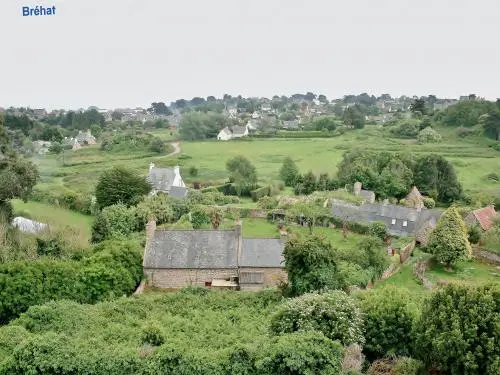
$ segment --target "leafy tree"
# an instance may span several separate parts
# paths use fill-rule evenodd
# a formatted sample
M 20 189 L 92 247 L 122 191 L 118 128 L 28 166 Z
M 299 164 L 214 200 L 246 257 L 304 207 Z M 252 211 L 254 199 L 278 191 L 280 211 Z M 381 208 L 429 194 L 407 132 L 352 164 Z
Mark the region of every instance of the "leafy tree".
M 34 128 L 35 124 L 33 120 L 32 120 L 25 114 L 20 116 L 16 115 L 6 114 L 3 120 L 5 127 L 12 130 L 20 130 L 26 136 L 28 136 L 30 131 Z
M 181 138 L 185 140 L 195 140 L 200 139 L 215 138 L 221 129 L 232 125 L 231 119 L 228 118 L 222 114 L 216 113 L 191 112 L 185 114 L 182 118 L 179 125 L 179 133 Z
M 309 375 L 313 374 L 332 375 L 341 374 L 342 364 L 343 348 L 338 342 L 332 341 L 319 332 L 297 332 L 280 336 L 270 347 L 265 354 L 265 357 L 257 363 L 258 371 L 256 373 L 263 375 L 272 375 L 276 374 L 285 375 Z
M 470 227 L 468 231 L 468 238 L 470 243 L 473 244 L 477 244 L 480 242 L 481 238 L 481 230 L 477 225 L 473 225 L 475 226 Z
M 190 212 L 190 221 L 192 225 L 193 229 L 199 229 L 203 227 L 205 225 L 210 223 L 211 222 L 211 218 L 206 207 L 201 205 L 196 205 Z
M 500 373 L 500 344 L 499 346 L 500 332 L 498 326 L 500 318 L 500 290 L 498 285 L 476 286 L 470 286 L 451 284 L 435 292 L 429 300 L 425 302 L 421 316 L 416 325 L 416 349 L 415 354 L 430 367 L 436 367 L 441 371 L 455 375 L 464 374 L 468 375 L 495 374 Z
M 256 186 L 257 182 L 257 174 L 256 169 L 246 157 L 242 156 L 236 156 L 226 162 L 226 167 L 230 175 L 230 181 L 235 183 L 239 194 L 239 196 L 244 189 L 251 189 Z
M 40 135 L 40 139 L 46 141 L 57 142 L 61 143 L 64 137 L 61 131 L 58 127 L 52 126 L 44 126 L 41 134 Z
M 197 177 L 198 175 L 198 170 L 195 166 L 191 166 L 188 171 L 190 177 Z
M 394 158 L 382 170 L 376 184 L 376 190 L 381 199 L 391 197 L 401 198 L 407 194 L 412 185 L 413 179 L 413 174 L 410 168 L 407 167 L 401 160 Z
M 462 101 L 445 109 L 441 120 L 444 125 L 455 127 L 472 127 L 477 125 L 481 116 L 488 113 L 496 107 L 494 103 L 487 101 Z
M 317 178 L 312 171 L 309 171 L 309 172 L 299 178 L 296 183 L 295 188 L 295 194 L 299 195 L 304 194 L 304 195 L 308 195 L 316 191 L 318 183 Z
M 413 173 L 414 175 L 414 180 L 413 184 L 417 186 L 422 193 L 431 197 L 440 202 L 449 203 L 460 199 L 462 195 L 462 187 L 458 180 L 457 176 L 453 167 L 444 157 L 434 154 L 429 155 L 425 155 L 417 159 Z
M 164 102 L 153 102 L 150 108 L 148 108 L 148 112 L 155 113 L 153 114 L 160 115 L 172 115 L 172 113 L 170 109 L 168 108 Z
M 432 128 L 431 127 L 427 127 L 419 132 L 417 138 L 417 139 L 420 144 L 431 143 L 437 143 L 441 142 L 442 138 L 440 134 Z
M 135 207 L 129 208 L 123 204 L 119 203 L 114 205 L 108 206 L 98 213 L 92 227 L 92 242 L 97 243 L 113 237 L 119 237 L 128 235 L 138 229 L 138 219 L 137 219 Z
M 298 168 L 297 166 L 291 157 L 286 157 L 280 170 L 280 176 L 281 180 L 283 180 L 285 184 L 285 186 L 294 186 L 300 173 Z
M 3 125 L 3 118 L 0 114 L 0 209 L 10 207 L 8 202 L 12 199 L 19 198 L 25 200 L 28 198 L 39 177 L 38 170 L 34 164 L 19 157 L 11 148 L 9 139 Z
M 328 216 L 329 214 L 328 208 L 323 207 L 323 202 L 307 202 L 305 203 L 296 203 L 288 210 L 287 215 L 294 220 L 298 220 L 303 219 L 307 224 L 311 235 L 316 224 L 318 219 Z
M 364 318 L 364 334 L 366 341 L 364 345 L 363 350 L 367 357 L 371 361 L 389 355 L 401 356 L 410 355 L 413 343 L 413 338 L 412 334 L 413 326 L 417 316 L 417 307 L 411 303 L 412 297 L 410 293 L 405 289 L 393 288 L 383 288 L 385 289 L 366 291 L 357 295 L 359 299 Z
M 280 305 L 277 310 L 271 317 L 270 329 L 271 333 L 278 335 L 300 331 L 318 331 L 322 333 L 331 340 L 338 340 L 342 345 L 347 346 L 353 344 L 364 344 L 363 330 L 363 322 L 362 313 L 356 301 L 342 291 L 333 291 L 325 294 L 310 293 L 288 300 Z
M 55 154 L 59 154 L 63 152 L 64 151 L 64 147 L 59 143 L 57 142 L 53 142 L 49 148 L 49 152 L 51 152 Z
M 427 114 L 427 112 L 426 103 L 424 98 L 418 98 L 420 99 L 415 99 L 411 105 L 410 106 L 410 111 L 414 114 L 419 114 L 422 116 Z
M 156 137 L 151 141 L 150 150 L 157 153 L 164 153 L 166 149 L 166 145 L 164 141 L 161 139 L 157 137 Z
M 91 133 L 95 138 L 99 138 L 101 135 L 103 130 L 101 126 L 97 124 L 92 124 L 90 127 Z
M 173 206 L 176 199 L 164 194 L 160 194 L 153 196 L 149 196 L 137 205 L 135 213 L 139 222 L 139 229 L 143 229 L 149 220 L 153 218 L 156 222 L 159 225 L 176 221 L 176 219 Z
M 112 120 L 115 121 L 120 121 L 123 117 L 123 113 L 122 113 L 118 111 L 113 111 L 111 115 Z
M 331 244 L 325 238 L 315 235 L 293 238 L 286 243 L 283 254 L 285 259 L 285 268 L 288 274 L 289 286 L 289 290 L 292 295 L 298 295 L 312 291 L 331 290 L 337 289 L 338 285 L 338 281 L 335 274 L 336 270 L 335 254 Z
M 314 119 L 312 124 L 315 130 L 321 131 L 325 129 L 329 131 L 332 131 L 336 129 L 337 125 L 337 123 L 333 117 L 330 117 L 325 116 Z
M 142 197 L 150 192 L 152 188 L 150 183 L 143 177 L 139 176 L 133 171 L 123 167 L 115 167 L 115 168 L 105 171 L 100 177 L 97 184 L 95 193 L 97 205 L 101 209 L 121 202 L 127 206 L 135 205 Z
M 500 140 L 500 110 L 496 110 L 489 112 L 485 119 L 482 121 L 482 125 L 485 135 L 491 138 L 496 140 Z
M 365 116 L 361 108 L 357 103 L 356 105 L 348 107 L 343 113 L 343 121 L 345 125 L 355 127 L 353 128 L 359 129 L 364 128 L 365 124 Z
M 435 228 L 430 235 L 427 249 L 435 256 L 437 260 L 443 263 L 449 268 L 457 261 L 461 259 L 466 259 L 470 258 L 472 250 L 468 238 L 468 234 L 466 226 L 461 216 L 456 207 L 452 206 L 445 211 L 439 220 Z

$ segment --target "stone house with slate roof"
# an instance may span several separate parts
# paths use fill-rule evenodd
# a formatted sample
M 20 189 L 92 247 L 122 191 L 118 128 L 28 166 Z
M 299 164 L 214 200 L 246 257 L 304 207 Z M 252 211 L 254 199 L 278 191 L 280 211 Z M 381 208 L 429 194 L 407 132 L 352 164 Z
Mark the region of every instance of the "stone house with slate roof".
M 184 182 L 180 173 L 180 167 L 176 166 L 172 168 L 157 168 L 154 163 L 150 163 L 149 173 L 148 174 L 147 179 L 152 185 L 151 195 L 155 195 L 159 192 L 181 198 L 187 196 L 188 190 Z
M 415 236 L 418 243 L 425 244 L 430 231 L 435 227 L 443 211 L 436 209 L 417 209 L 401 206 L 389 204 L 376 204 L 365 203 L 359 206 L 341 201 L 332 200 L 332 216 L 339 218 L 343 220 L 364 223 L 383 222 L 391 235 L 400 236 Z
M 157 230 L 155 221 L 148 222 L 146 245 L 144 254 L 143 269 L 149 286 L 166 289 L 176 289 L 189 285 L 211 287 L 221 287 L 245 290 L 259 290 L 269 286 L 275 286 L 286 280 L 282 254 L 285 243 L 278 239 L 251 239 L 242 237 L 241 222 L 237 223 L 234 229 L 228 230 Z

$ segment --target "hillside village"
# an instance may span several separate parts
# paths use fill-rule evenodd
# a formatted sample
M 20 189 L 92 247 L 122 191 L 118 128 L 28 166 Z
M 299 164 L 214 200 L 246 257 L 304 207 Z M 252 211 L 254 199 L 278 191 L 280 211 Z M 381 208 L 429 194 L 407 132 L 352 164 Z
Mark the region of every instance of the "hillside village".
M 311 93 L 266 98 L 233 97 L 180 99 L 168 104 L 154 101 L 149 108 L 56 110 L 9 108 L 0 110 L 0 374 L 45 373 L 75 374 L 140 373 L 247 374 L 335 374 L 347 375 L 496 374 L 500 357 L 498 334 L 500 267 L 500 163 L 500 101 L 492 102 L 472 94 L 454 99 L 359 94 L 331 100 Z M 298 358 L 300 371 L 282 372 L 283 364 Z

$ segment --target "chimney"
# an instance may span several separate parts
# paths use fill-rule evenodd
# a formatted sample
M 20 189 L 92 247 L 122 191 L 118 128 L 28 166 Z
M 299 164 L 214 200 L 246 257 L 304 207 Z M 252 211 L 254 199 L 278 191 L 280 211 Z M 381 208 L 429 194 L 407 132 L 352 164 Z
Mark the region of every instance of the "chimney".
M 153 238 L 154 234 L 156 230 L 156 222 L 154 219 L 150 219 L 146 225 L 146 248 Z
M 149 171 L 151 171 L 155 166 L 156 165 L 152 162 L 151 162 L 149 167 Z
M 362 188 L 362 183 L 360 182 L 355 182 L 353 188 L 353 192 L 355 196 L 359 196 Z
M 242 223 L 241 219 L 237 216 L 235 223 L 235 230 L 237 238 L 237 262 L 239 268 L 240 257 L 241 259 L 242 247 Z

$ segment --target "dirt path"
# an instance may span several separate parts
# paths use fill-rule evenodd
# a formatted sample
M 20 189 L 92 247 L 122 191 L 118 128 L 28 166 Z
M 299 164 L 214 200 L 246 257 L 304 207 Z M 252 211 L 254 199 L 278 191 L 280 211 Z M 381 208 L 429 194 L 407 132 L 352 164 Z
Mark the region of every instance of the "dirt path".
M 174 142 L 170 143 L 173 146 L 174 150 L 174 151 L 164 157 L 168 157 L 176 155 L 181 153 L 180 142 Z

